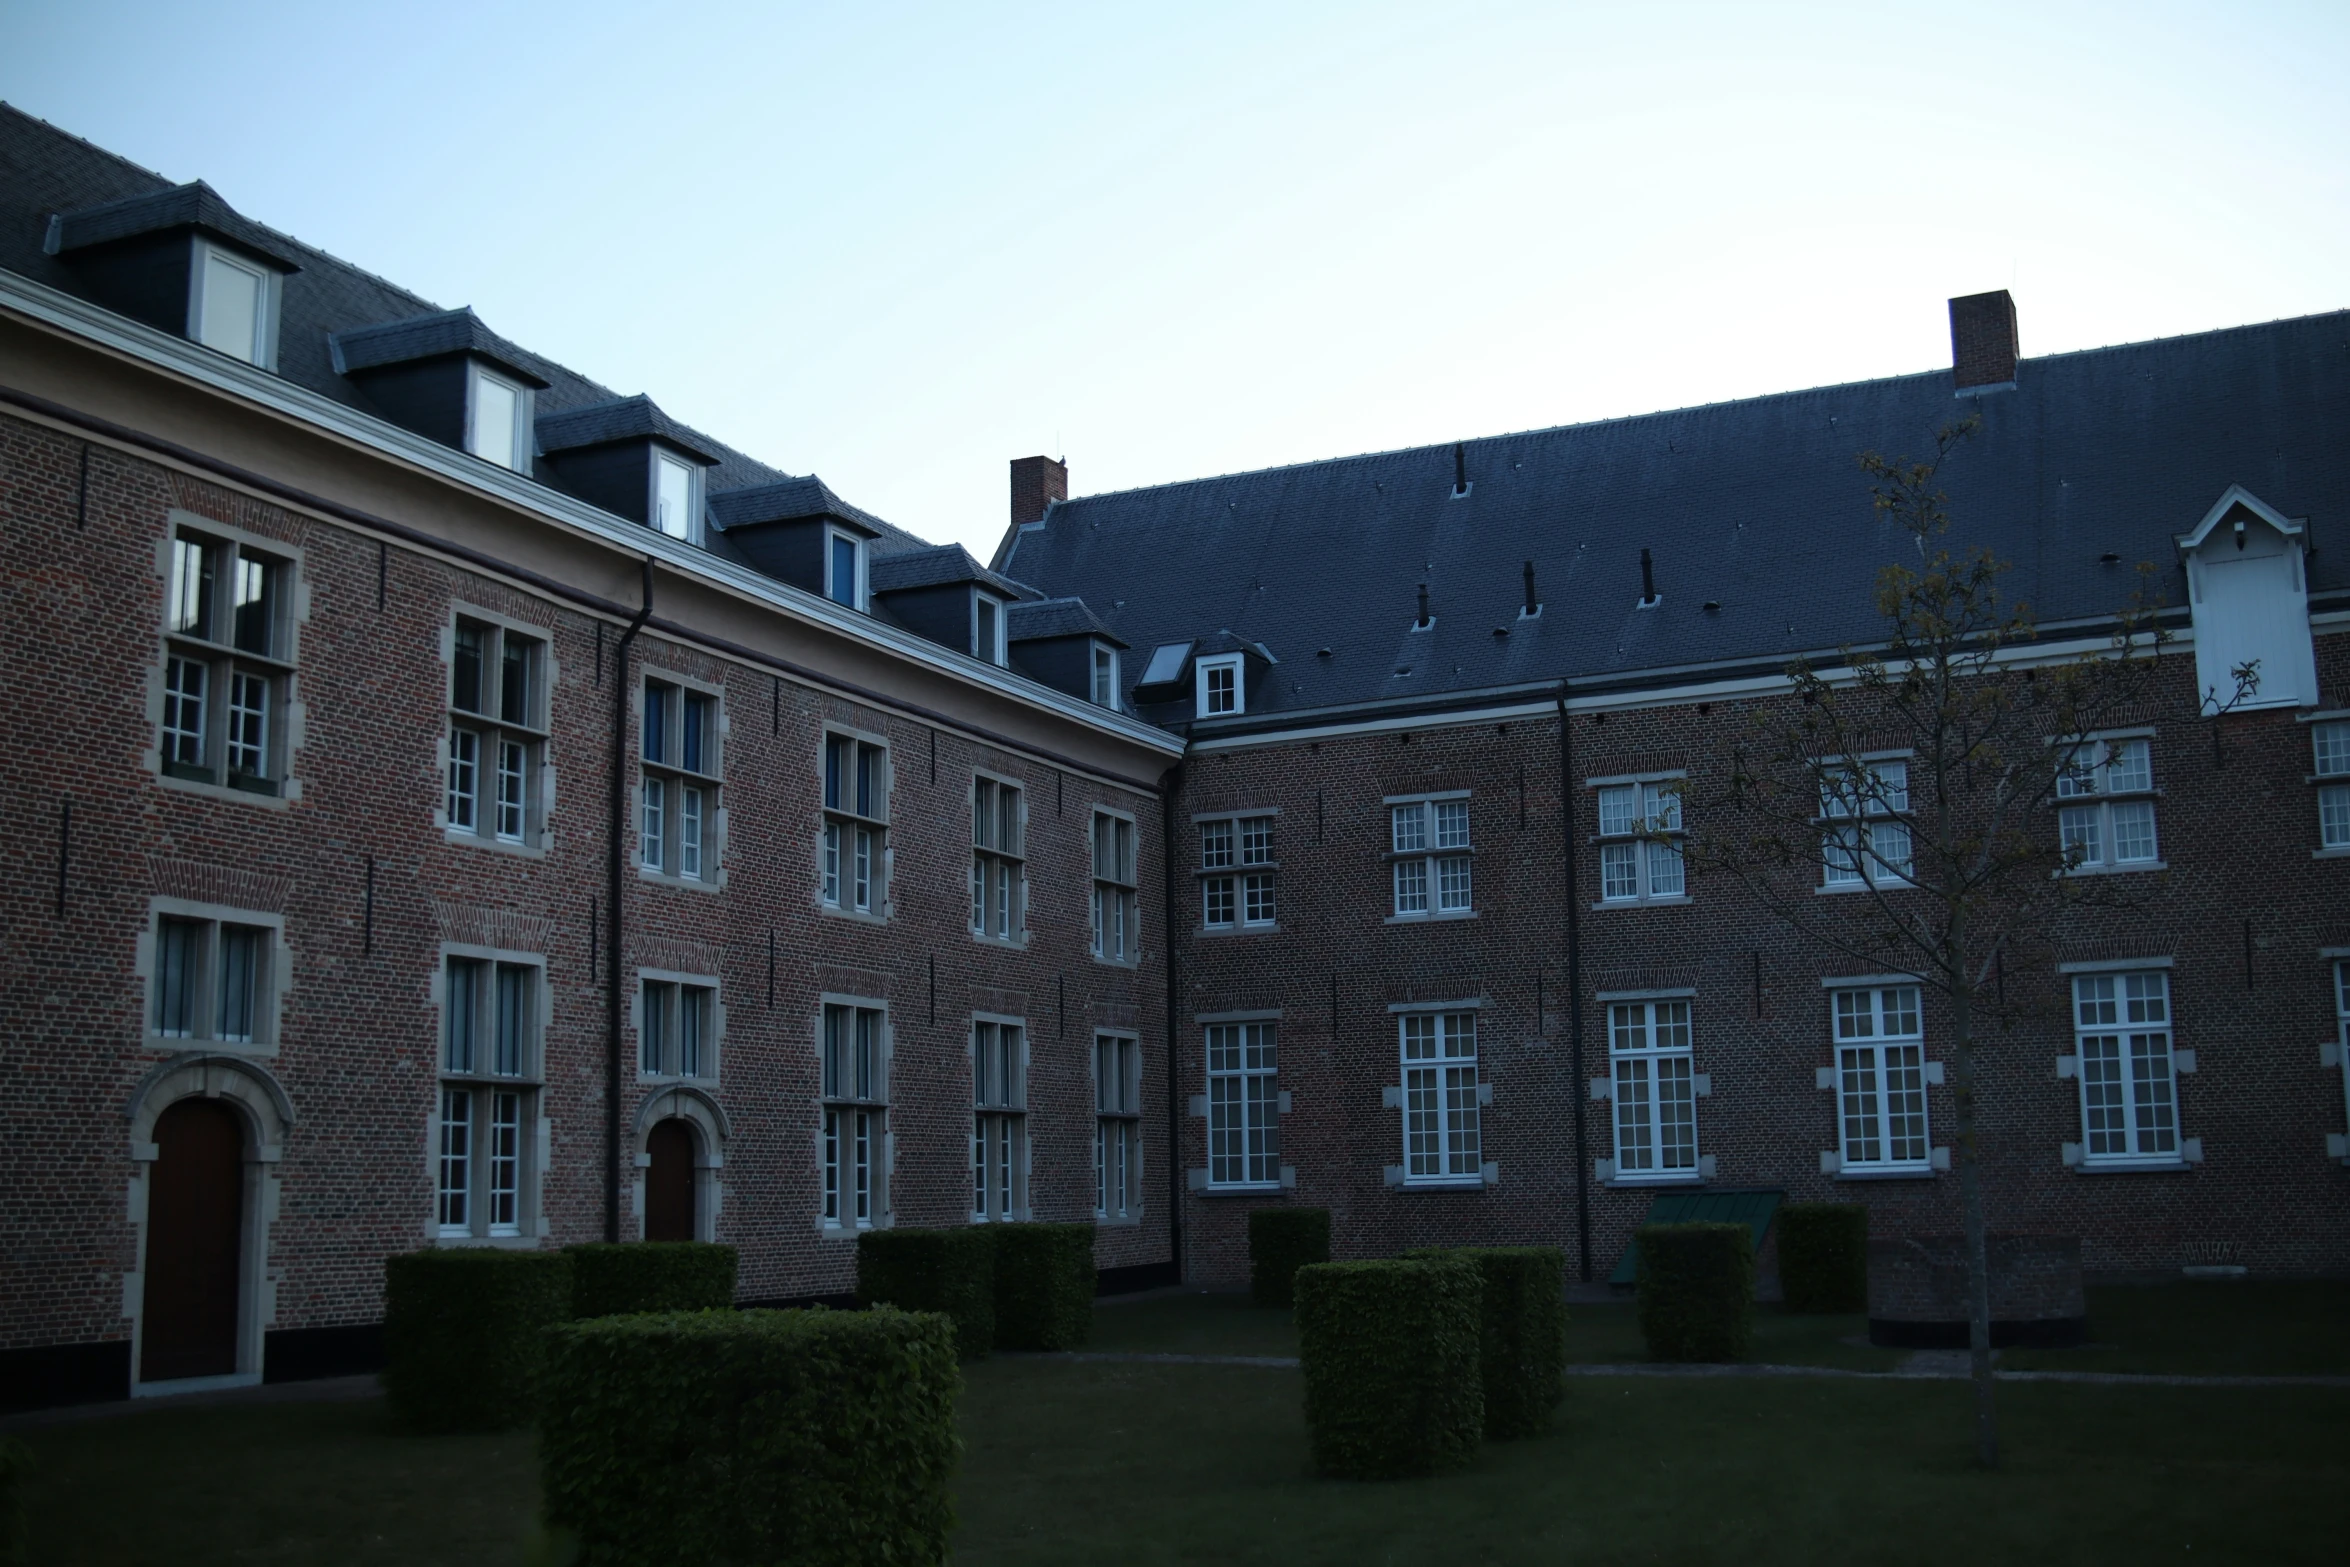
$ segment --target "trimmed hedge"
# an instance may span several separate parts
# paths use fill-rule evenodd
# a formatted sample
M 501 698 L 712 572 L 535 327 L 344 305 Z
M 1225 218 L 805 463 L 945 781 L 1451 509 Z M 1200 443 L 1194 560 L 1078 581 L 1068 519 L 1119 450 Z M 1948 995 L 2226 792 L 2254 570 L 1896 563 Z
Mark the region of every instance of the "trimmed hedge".
M 0 1567 L 24 1567 L 30 1562 L 26 1500 L 32 1457 L 30 1449 L 17 1439 L 0 1437 Z
M 945 1316 L 884 1308 L 862 1313 L 764 1310 L 633 1315 L 581 1320 L 551 1331 L 539 1443 L 547 1524 L 577 1542 L 581 1567 L 667 1567 L 673 1563 L 944 1563 L 952 1517 L 949 1483 L 957 1447 L 953 1416 L 961 1384 L 953 1325 Z
M 1256 1306 L 1286 1309 L 1294 1305 L 1294 1276 L 1299 1267 L 1330 1262 L 1331 1221 L 1327 1208 L 1272 1206 L 1253 1209 L 1248 1216 L 1252 1295 Z
M 727 1309 L 733 1306 L 738 1260 L 735 1247 L 695 1242 L 584 1243 L 565 1248 L 573 1267 L 573 1317 L 589 1318 L 630 1313 Z
M 994 1248 L 994 1348 L 1011 1350 L 1058 1351 L 1081 1347 L 1090 1337 L 1097 1280 L 1093 1225 L 1073 1223 L 1019 1223 L 991 1226 Z
M 1775 1221 L 1779 1273 L 1787 1311 L 1804 1313 L 1860 1313 L 1867 1309 L 1868 1211 L 1859 1204 L 1804 1204 L 1780 1206 Z
M 1684 1223 L 1645 1226 L 1638 1231 L 1638 1318 L 1652 1360 L 1725 1363 L 1742 1359 L 1751 1348 L 1754 1265 L 1752 1234 L 1748 1225 L 1729 1223 Z
M 439 1248 L 387 1257 L 384 1385 L 392 1413 L 415 1429 L 438 1431 L 502 1429 L 529 1424 L 545 1352 L 544 1330 L 572 1315 L 572 1259 L 560 1251 Z
M 1335 1478 L 1384 1479 L 1443 1473 L 1469 1463 L 1483 1435 L 1483 1408 L 1479 1324 L 1482 1288 L 1479 1270 L 1453 1258 L 1326 1263 L 1303 1266 L 1295 1275 L 1295 1309 L 1304 1381 L 1304 1407 L 1313 1462 L 1321 1473 Z
M 1484 1405 L 1484 1437 L 1490 1441 L 1537 1435 L 1549 1429 L 1553 1410 L 1564 1398 L 1566 1312 L 1563 1251 L 1554 1247 L 1471 1247 L 1446 1250 L 1431 1248 L 1405 1251 L 1406 1259 L 1456 1257 L 1476 1266 L 1481 1276 L 1480 1355 Z
M 991 1350 L 995 1335 L 994 1237 L 986 1225 L 939 1229 L 887 1229 L 866 1231 L 858 1237 L 856 1294 L 859 1305 L 893 1304 L 907 1311 L 940 1311 L 954 1320 L 958 1353 L 965 1358 L 984 1358 Z

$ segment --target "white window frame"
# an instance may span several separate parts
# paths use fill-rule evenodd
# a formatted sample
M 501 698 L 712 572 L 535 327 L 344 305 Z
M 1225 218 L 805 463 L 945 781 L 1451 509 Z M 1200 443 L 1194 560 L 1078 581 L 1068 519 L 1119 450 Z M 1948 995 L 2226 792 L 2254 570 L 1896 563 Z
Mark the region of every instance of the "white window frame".
M 1613 1136 L 1612 1182 L 1619 1185 L 1684 1184 L 1700 1182 L 1704 1173 L 1696 1102 L 1705 1086 L 1694 1065 L 1693 997 L 1613 997 L 1606 1001 L 1610 1060 L 1608 1086 Z M 1675 1147 L 1673 1134 L 1685 1126 L 1685 1147 Z
M 1127 1223 L 1139 1220 L 1144 1210 L 1143 1159 L 1141 1116 L 1141 1046 L 1137 1034 L 1106 1030 L 1095 1032 L 1092 1059 L 1096 1115 L 1094 1151 L 1096 1186 L 1095 1218 L 1104 1222 Z
M 648 524 L 655 532 L 690 543 L 702 543 L 701 527 L 703 471 L 701 465 L 656 445 L 652 449 L 652 459 L 647 468 L 648 491 L 646 516 Z M 662 513 L 661 479 L 665 467 L 673 468 L 685 475 L 685 514 L 678 528 L 664 527 Z
M 1200 844 L 1197 878 L 1203 933 L 1263 932 L 1279 929 L 1278 890 L 1279 860 L 1276 848 L 1279 812 L 1274 807 L 1205 813 L 1193 817 Z
M 1091 953 L 1096 960 L 1129 968 L 1142 960 L 1139 936 L 1139 833 L 1135 816 L 1101 804 L 1092 807 L 1089 848 L 1093 884 L 1091 912 Z
M 299 552 L 177 509 L 170 512 L 160 555 L 165 603 L 155 766 L 159 777 L 171 785 L 255 800 L 292 801 L 300 793 L 290 774 L 299 707 L 296 691 L 298 624 L 303 617 L 307 591 Z M 243 567 L 250 560 L 273 581 L 262 649 L 238 634 Z M 214 568 L 209 589 L 186 569 L 201 551 L 210 551 Z
M 723 778 L 727 723 L 723 690 L 661 669 L 646 669 L 636 687 L 639 727 L 636 830 L 638 875 L 673 885 L 715 889 L 724 883 L 724 813 Z M 683 718 L 690 698 L 709 704 L 700 768 L 690 770 L 684 763 Z M 651 756 L 653 690 L 657 686 L 674 695 L 674 710 L 661 714 L 660 756 Z
M 1595 842 L 1599 849 L 1602 906 L 1622 906 L 1688 900 L 1683 821 L 1685 772 L 1676 771 L 1591 780 L 1599 826 Z M 1612 810 L 1628 792 L 1630 811 Z
M 1911 825 L 1904 818 L 1909 810 L 1909 752 L 1890 755 L 1869 755 L 1818 762 L 1822 878 L 1819 891 L 1833 893 L 1914 886 L 1915 846 Z M 1831 779 L 1852 777 L 1857 772 L 1866 772 L 1868 783 L 1840 789 Z
M 2080 1165 L 2084 1169 L 2176 1168 L 2189 1161 L 2190 1141 L 2182 1133 L 2177 1081 L 2184 1064 L 2175 1041 L 2175 1015 L 2168 968 L 2117 967 L 2071 975 L 2075 1053 L 2072 1073 L 2078 1080 L 2082 1134 Z M 2150 1001 L 2161 1016 L 2132 1017 L 2133 1011 L 2147 1010 Z M 2097 1017 L 2085 1015 L 2095 1005 Z
M 2090 851 L 2077 863 L 2067 864 L 2069 874 L 2086 874 L 2162 870 L 2156 806 L 2159 795 L 2152 768 L 2152 730 L 2091 734 L 2068 748 L 2068 766 L 2057 775 L 2055 795 L 2059 841 L 2070 862 L 2075 844 L 2087 845 Z M 2119 858 L 2116 823 L 2124 814 L 2144 824 L 2148 854 Z M 2143 759 L 2142 781 L 2115 782 L 2117 758 L 2125 755 Z
M 193 241 L 188 308 L 188 339 L 269 372 L 276 370 L 282 293 L 282 275 L 276 268 L 251 259 L 235 250 L 196 236 Z M 229 267 L 257 278 L 253 340 L 249 353 L 240 353 L 205 342 L 205 313 L 209 301 L 208 280 L 211 261 L 215 259 Z
M 866 732 L 828 725 L 820 729 L 817 765 L 819 786 L 818 903 L 826 912 L 883 920 L 890 914 L 889 877 L 891 867 L 890 802 L 894 784 L 893 757 L 885 739 Z M 855 805 L 865 803 L 851 793 L 860 760 L 871 752 L 878 812 L 859 811 Z M 835 745 L 842 747 L 847 760 L 836 796 L 833 760 Z
M 287 968 L 283 915 L 172 897 L 151 897 L 134 962 L 144 985 L 141 1032 L 147 1049 L 172 1052 L 196 1050 L 266 1058 L 278 1054 L 280 1015 Z M 228 979 L 224 969 L 228 954 L 222 928 L 254 933 L 243 940 L 259 939 L 256 968 L 246 979 L 249 1029 L 242 1039 L 224 1031 L 221 1006 Z M 183 994 L 189 1026 L 186 1031 L 166 1031 L 168 988 L 173 986 L 172 971 L 189 955 L 195 960 Z M 197 950 L 186 955 L 166 932 L 166 920 L 187 928 Z
M 1112 711 L 1121 711 L 1121 662 L 1118 648 L 1110 643 L 1096 640 L 1090 643 L 1089 666 L 1089 694 L 1095 703 Z
M 966 1040 L 973 1081 L 971 1160 L 972 1223 L 1021 1222 L 1029 1218 L 1029 1148 L 1026 1088 L 1030 1061 L 1027 1020 L 999 1014 L 974 1013 Z
M 437 1022 L 434 1055 L 436 1086 L 431 1147 L 435 1207 L 427 1229 L 437 1244 L 532 1245 L 545 1230 L 541 1193 L 547 1132 L 543 1121 L 544 1045 L 549 999 L 545 955 L 464 944 L 442 944 L 434 979 Z M 522 1023 L 514 1071 L 501 1071 L 496 1060 L 500 976 L 510 970 L 523 975 L 528 1014 Z M 480 988 L 466 1005 L 465 1018 L 480 1026 L 468 1040 L 469 1059 L 455 1058 L 460 1012 L 454 989 L 460 963 L 478 966 Z M 511 1197 L 511 1218 L 498 1218 L 499 1196 Z M 458 1217 L 452 1220 L 451 1192 L 459 1194 Z
M 1280 1190 L 1279 1020 L 1277 1016 L 1202 1019 L 1208 1159 L 1204 1187 L 1217 1191 Z
M 2346 1127 L 2350 1127 L 2350 956 L 2337 959 L 2333 966 L 2333 984 L 2336 1013 L 2336 1032 L 2335 1061 L 2342 1083 Z M 2346 1131 L 2342 1145 L 2344 1162 L 2350 1162 L 2350 1131 Z
M 639 1083 L 683 1083 L 714 1087 L 720 1082 L 725 1010 L 719 976 L 655 968 L 639 968 L 631 1023 L 637 1040 L 636 1076 Z M 698 1061 L 688 1062 L 684 1049 L 689 1006 L 699 1009 Z
M 825 534 L 822 573 L 824 597 L 860 612 L 869 608 L 869 551 L 865 537 L 845 528 L 827 527 Z M 836 569 L 836 546 L 842 543 L 849 545 L 853 555 L 851 597 L 845 600 L 839 597 Z
M 972 825 L 970 934 L 977 940 L 1023 946 L 1027 939 L 1026 917 L 1028 896 L 1025 849 L 1028 820 L 1028 793 L 1024 783 L 998 774 L 974 773 L 968 815 Z M 1013 843 L 1007 846 L 998 841 L 1003 837 L 1004 791 L 1013 793 Z M 988 801 L 982 821 L 982 800 Z
M 2350 715 L 2326 715 L 2312 721 L 2313 770 L 2309 781 L 2316 786 L 2319 826 L 2319 855 L 2350 855 Z
M 544 844 L 553 651 L 548 630 L 460 604 L 443 632 L 443 658 L 449 672 L 443 760 L 444 791 L 438 819 L 450 841 L 537 852 Z M 458 706 L 457 644 L 468 627 L 482 636 L 477 710 Z M 505 701 L 505 655 L 510 644 L 525 644 L 525 690 L 520 718 L 508 717 Z M 508 760 L 519 760 L 519 768 L 509 770 Z
M 1897 984 L 1840 986 L 1827 990 L 1838 1145 L 1838 1173 L 1924 1175 L 1934 1170 L 1927 1088 L 1938 1076 L 1925 1057 L 1922 986 Z M 1900 1156 L 1905 1145 L 1915 1156 Z
M 1390 906 L 1388 922 L 1458 919 L 1476 916 L 1472 795 L 1468 790 L 1420 795 L 1386 797 L 1382 803 L 1388 813 Z M 1457 821 L 1457 837 L 1449 829 Z
M 533 389 L 512 378 L 495 372 L 478 362 L 468 361 L 465 406 L 465 451 L 508 470 L 527 474 L 531 469 L 535 428 Z M 482 450 L 479 440 L 481 432 L 481 390 L 485 384 L 496 386 L 512 394 L 512 427 L 509 433 L 509 455 L 504 458 Z
M 1482 1107 L 1488 1097 L 1479 1072 L 1477 1007 L 1454 1006 L 1397 1011 L 1402 1121 L 1402 1184 L 1406 1187 L 1464 1187 L 1484 1185 Z M 1468 1041 L 1465 1054 L 1459 1049 L 1464 1032 Z M 1424 1032 L 1428 1053 L 1419 1052 Z
M 816 1225 L 827 1233 L 850 1234 L 888 1224 L 890 1176 L 894 1168 L 894 1145 L 889 1125 L 889 1090 L 894 1042 L 887 1002 L 877 998 L 827 992 L 820 995 L 814 1033 L 818 1086 L 816 1156 L 819 1201 Z M 867 1016 L 871 1021 L 871 1061 L 861 1060 L 867 1042 L 860 1039 Z M 836 1041 L 835 1030 L 842 1024 L 846 1031 Z
M 1008 604 L 1002 597 L 975 588 L 972 595 L 971 646 L 975 657 L 987 663 L 1001 667 L 1008 664 Z M 990 623 L 993 628 L 992 636 L 985 634 Z M 982 614 L 983 608 L 992 610 L 992 615 Z
M 1238 716 L 1245 712 L 1244 654 L 1221 654 L 1195 658 L 1195 713 L 1201 718 Z M 1229 673 L 1229 690 L 1218 689 L 1220 684 L 1212 679 L 1211 672 Z M 1219 697 L 1230 699 L 1225 705 L 1216 705 Z

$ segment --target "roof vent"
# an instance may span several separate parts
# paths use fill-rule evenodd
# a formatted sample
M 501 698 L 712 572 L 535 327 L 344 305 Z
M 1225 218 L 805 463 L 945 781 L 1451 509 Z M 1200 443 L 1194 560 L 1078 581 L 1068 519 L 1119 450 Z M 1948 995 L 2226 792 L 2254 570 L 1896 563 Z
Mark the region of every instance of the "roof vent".
M 1652 609 L 1660 603 L 1660 598 L 1655 587 L 1651 551 L 1644 547 L 1641 552 L 1642 594 L 1638 607 L 1642 609 Z
M 1538 618 L 1542 611 L 1542 604 L 1537 596 L 1534 563 L 1528 559 L 1523 566 L 1523 604 L 1519 618 L 1524 619 Z
M 1997 290 L 1985 293 L 1951 298 L 1948 303 L 1954 366 L 1954 386 L 1959 395 L 2014 387 L 2019 354 L 2015 306 L 2007 290 Z
M 1463 443 L 1456 443 L 1454 450 L 1455 482 L 1451 494 L 1454 499 L 1465 498 L 1471 491 L 1471 484 L 1466 474 L 1465 463 L 1465 447 Z
M 1418 588 L 1418 615 L 1412 628 L 1415 631 L 1425 631 L 1433 626 L 1433 618 L 1429 606 L 1427 585 L 1424 581 Z

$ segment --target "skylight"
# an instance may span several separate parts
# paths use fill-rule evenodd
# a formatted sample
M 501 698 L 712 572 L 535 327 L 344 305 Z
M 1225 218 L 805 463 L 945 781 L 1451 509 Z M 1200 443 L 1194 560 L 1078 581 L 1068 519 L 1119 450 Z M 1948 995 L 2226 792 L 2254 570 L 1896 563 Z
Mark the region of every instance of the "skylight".
M 1140 683 L 1146 686 L 1172 684 L 1178 679 L 1194 644 L 1190 641 L 1159 645 L 1154 651 Z

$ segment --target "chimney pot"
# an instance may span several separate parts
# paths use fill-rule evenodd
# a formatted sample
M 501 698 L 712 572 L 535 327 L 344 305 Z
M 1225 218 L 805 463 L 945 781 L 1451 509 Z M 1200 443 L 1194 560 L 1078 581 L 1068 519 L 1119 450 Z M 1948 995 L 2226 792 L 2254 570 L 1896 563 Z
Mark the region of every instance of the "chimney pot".
M 2015 307 L 2009 292 L 2003 289 L 1975 295 L 1951 298 L 1948 303 L 1956 390 L 1963 391 L 2014 384 L 2019 354 Z
M 1032 456 L 1012 460 L 1010 464 L 1010 520 L 1013 528 L 1041 520 L 1050 504 L 1068 499 L 1068 470 L 1064 461 L 1042 456 Z

